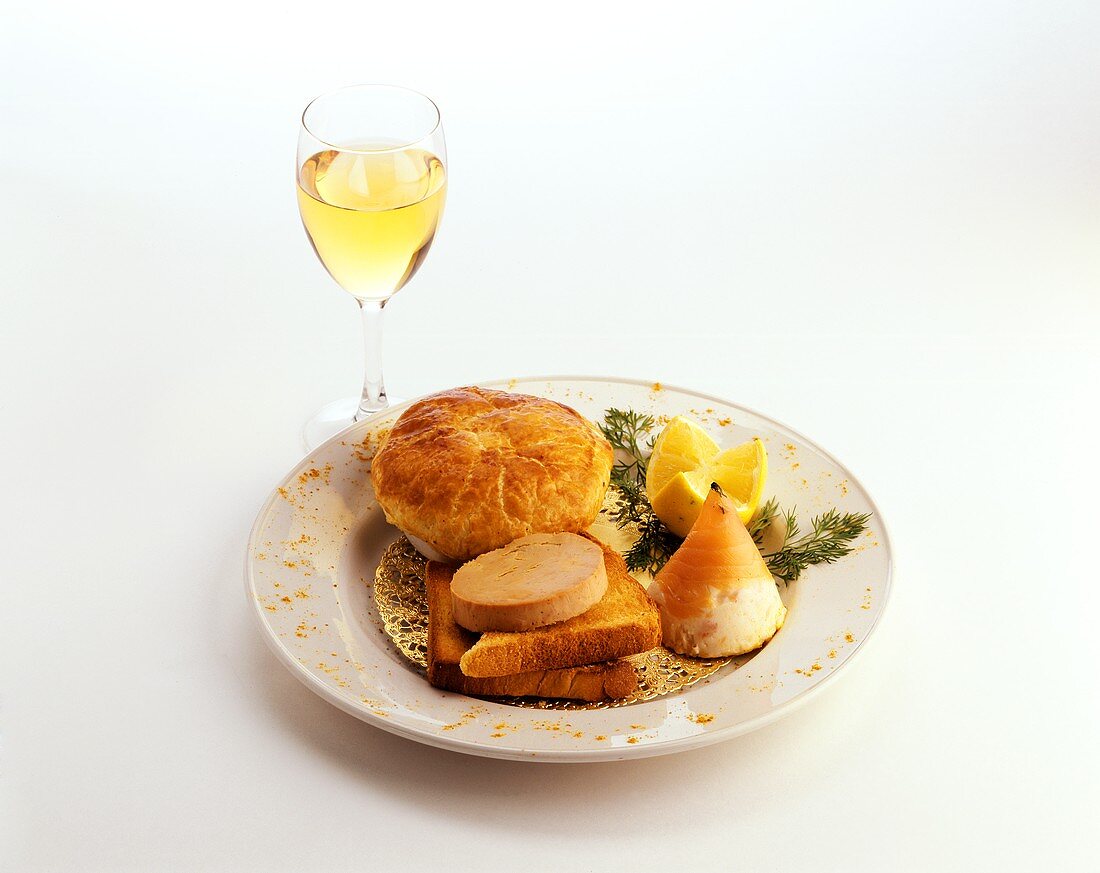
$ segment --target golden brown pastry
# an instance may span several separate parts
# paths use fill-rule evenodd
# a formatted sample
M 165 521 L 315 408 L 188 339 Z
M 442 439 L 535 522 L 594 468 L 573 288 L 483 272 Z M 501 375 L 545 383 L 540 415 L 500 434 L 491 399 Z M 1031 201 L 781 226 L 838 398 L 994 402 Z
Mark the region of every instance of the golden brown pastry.
M 468 386 L 445 391 L 416 402 L 401 415 L 372 462 L 371 476 L 376 494 L 388 521 L 401 529 L 427 557 L 457 564 L 531 533 L 581 532 L 595 520 L 606 495 L 613 458 L 612 448 L 595 426 L 573 409 L 548 399 Z

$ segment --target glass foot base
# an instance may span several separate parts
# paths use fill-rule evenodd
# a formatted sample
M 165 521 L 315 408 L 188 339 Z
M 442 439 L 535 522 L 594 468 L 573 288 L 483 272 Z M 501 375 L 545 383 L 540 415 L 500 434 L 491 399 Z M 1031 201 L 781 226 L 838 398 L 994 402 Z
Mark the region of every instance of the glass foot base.
M 348 397 L 326 404 L 307 422 L 303 430 L 303 439 L 306 451 L 310 452 L 318 446 L 352 425 L 360 397 Z M 389 401 L 390 405 L 402 402 L 391 397 Z

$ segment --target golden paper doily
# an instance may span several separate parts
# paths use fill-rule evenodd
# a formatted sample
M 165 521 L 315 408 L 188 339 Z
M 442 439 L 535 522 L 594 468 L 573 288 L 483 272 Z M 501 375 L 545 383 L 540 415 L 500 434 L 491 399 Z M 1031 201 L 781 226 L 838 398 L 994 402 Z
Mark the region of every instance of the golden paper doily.
M 401 538 L 385 550 L 375 575 L 374 598 L 385 631 L 398 650 L 412 663 L 425 670 L 427 666 L 427 634 L 428 612 L 424 584 L 425 560 L 405 538 Z M 502 702 L 524 707 L 559 710 L 602 709 L 622 706 L 649 700 L 684 689 L 710 676 L 735 659 L 698 659 L 682 656 L 663 647 L 659 647 L 648 652 L 629 657 L 638 675 L 639 685 L 635 693 L 625 699 L 591 702 L 536 698 L 494 698 Z

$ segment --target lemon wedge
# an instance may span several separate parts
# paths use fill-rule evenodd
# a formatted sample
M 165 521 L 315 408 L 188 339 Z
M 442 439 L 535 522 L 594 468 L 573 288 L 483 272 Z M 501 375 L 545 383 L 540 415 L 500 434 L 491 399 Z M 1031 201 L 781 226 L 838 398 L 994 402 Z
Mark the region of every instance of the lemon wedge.
M 742 522 L 748 524 L 758 508 L 766 481 L 768 468 L 766 448 L 758 437 L 720 453 L 713 459 L 709 469 L 709 480 L 717 483 L 734 502 Z
M 699 424 L 684 416 L 678 416 L 669 421 L 658 437 L 647 465 L 646 476 L 646 492 L 651 504 L 670 481 L 680 473 L 697 470 L 705 466 L 719 454 L 719 446 L 714 440 Z
M 742 521 L 747 525 L 759 506 L 767 476 L 767 453 L 761 440 L 757 438 L 723 451 L 701 426 L 687 417 L 679 416 L 670 421 L 658 437 L 647 466 L 646 493 L 654 512 L 668 528 L 679 536 L 685 537 L 698 517 L 712 482 L 717 483 L 734 504 Z
M 686 537 L 699 515 L 710 489 L 710 481 L 707 477 L 705 468 L 692 471 L 680 472 L 671 478 L 650 502 L 654 512 L 663 523 L 677 536 Z

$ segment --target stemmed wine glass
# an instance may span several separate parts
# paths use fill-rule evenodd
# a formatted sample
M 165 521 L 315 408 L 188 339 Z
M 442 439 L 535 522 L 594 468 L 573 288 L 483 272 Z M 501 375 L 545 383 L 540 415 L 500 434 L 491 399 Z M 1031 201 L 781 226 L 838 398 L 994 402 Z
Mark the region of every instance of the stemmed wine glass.
M 383 310 L 388 300 L 412 278 L 427 255 L 440 221 L 446 198 L 446 150 L 439 110 L 429 98 L 409 89 L 384 85 L 360 85 L 343 88 L 316 98 L 303 111 L 298 141 L 296 166 L 298 207 L 308 236 L 321 263 L 340 286 L 357 300 L 362 313 L 365 345 L 365 375 L 362 396 L 329 403 L 306 424 L 304 436 L 309 450 L 351 424 L 384 409 L 389 405 L 382 375 L 381 328 Z

